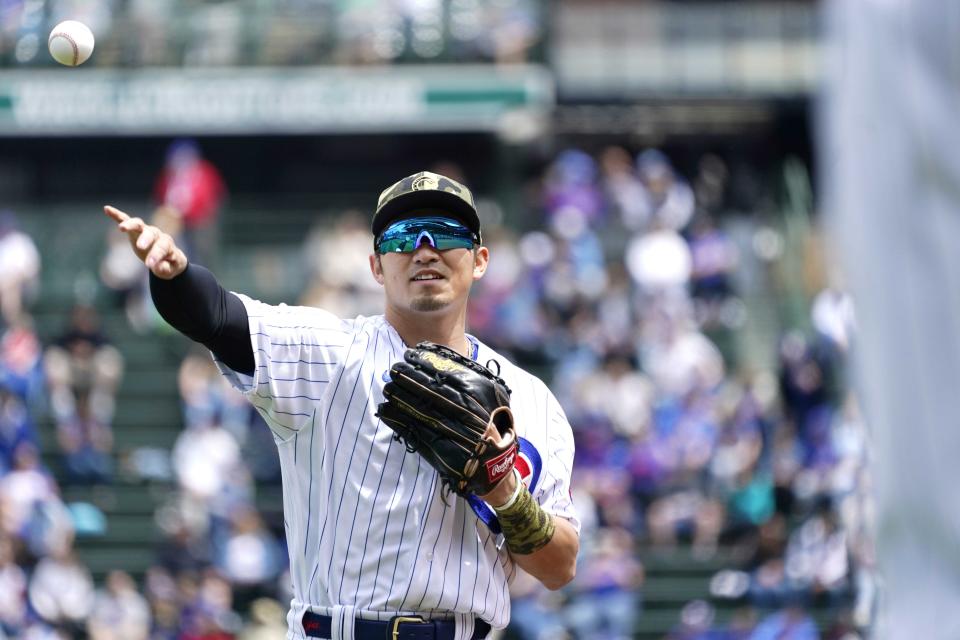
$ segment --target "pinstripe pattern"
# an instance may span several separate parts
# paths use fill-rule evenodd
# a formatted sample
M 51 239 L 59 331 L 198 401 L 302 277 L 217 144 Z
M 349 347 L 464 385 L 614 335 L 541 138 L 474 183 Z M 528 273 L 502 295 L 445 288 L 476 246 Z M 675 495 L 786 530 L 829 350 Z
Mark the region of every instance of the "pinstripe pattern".
M 386 620 L 398 613 L 448 617 L 454 613 L 477 615 L 498 628 L 505 626 L 510 614 L 508 586 L 516 570 L 507 552 L 463 500 L 452 497 L 444 504 L 435 471 L 416 454 L 411 454 L 374 415 L 382 398 L 383 374 L 407 347 L 382 316 L 344 320 L 319 309 L 266 305 L 240 295 L 248 311 L 256 368 L 252 377 L 239 374 L 217 362 L 225 376 L 250 399 L 275 434 L 282 470 L 284 510 L 294 596 L 288 616 L 288 639 L 305 637 L 299 620 L 306 609 L 340 618 L 346 605 L 362 618 Z M 478 343 L 477 361 L 498 360 L 502 376 L 514 391 L 512 403 L 519 434 L 534 443 L 547 465 L 534 497 L 546 509 L 580 526 L 569 498 L 569 473 L 573 457 L 573 436 L 561 408 L 544 384 Z

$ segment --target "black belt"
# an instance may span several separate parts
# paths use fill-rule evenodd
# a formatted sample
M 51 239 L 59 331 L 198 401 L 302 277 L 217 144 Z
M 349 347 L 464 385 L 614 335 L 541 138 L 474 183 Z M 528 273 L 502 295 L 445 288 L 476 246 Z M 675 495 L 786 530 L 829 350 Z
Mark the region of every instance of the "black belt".
M 425 620 L 417 616 L 395 616 L 386 622 L 356 619 L 354 623 L 354 640 L 454 640 L 456 627 L 455 620 Z M 306 611 L 301 620 L 305 632 L 309 637 L 330 639 L 332 635 L 332 622 L 330 617 Z M 490 625 L 483 620 L 475 619 L 474 631 L 471 640 L 483 640 L 491 630 Z

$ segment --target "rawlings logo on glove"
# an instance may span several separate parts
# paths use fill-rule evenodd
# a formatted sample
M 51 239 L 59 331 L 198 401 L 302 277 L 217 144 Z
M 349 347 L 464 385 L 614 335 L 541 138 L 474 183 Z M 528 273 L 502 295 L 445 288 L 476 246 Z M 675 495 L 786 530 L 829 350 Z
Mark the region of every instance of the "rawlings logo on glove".
M 488 478 L 489 482 L 494 485 L 505 477 L 514 467 L 516 456 L 515 448 L 511 448 L 499 456 L 491 460 L 486 463 Z
M 422 341 L 416 347 L 405 352 L 403 361 L 395 363 L 390 370 L 390 381 L 384 388 L 385 401 L 378 406 L 377 416 L 395 432 L 395 438 L 403 442 L 409 451 L 418 453 L 437 470 L 446 489 L 464 497 L 487 494 L 512 470 L 516 459 L 517 443 L 512 414 L 509 407 L 510 390 L 503 380 L 481 365 L 444 346 Z M 499 443 L 491 435 L 494 431 L 499 435 Z

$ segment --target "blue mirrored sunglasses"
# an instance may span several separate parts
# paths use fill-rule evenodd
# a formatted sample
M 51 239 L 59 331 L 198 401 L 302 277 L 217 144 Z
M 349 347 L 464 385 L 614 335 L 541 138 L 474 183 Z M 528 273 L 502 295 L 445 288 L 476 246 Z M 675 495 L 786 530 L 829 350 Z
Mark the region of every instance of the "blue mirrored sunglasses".
M 426 240 L 430 246 L 439 251 L 457 248 L 472 249 L 478 241 L 474 233 L 456 220 L 440 217 L 417 217 L 397 221 L 386 228 L 375 242 L 375 251 L 380 254 L 413 252 Z

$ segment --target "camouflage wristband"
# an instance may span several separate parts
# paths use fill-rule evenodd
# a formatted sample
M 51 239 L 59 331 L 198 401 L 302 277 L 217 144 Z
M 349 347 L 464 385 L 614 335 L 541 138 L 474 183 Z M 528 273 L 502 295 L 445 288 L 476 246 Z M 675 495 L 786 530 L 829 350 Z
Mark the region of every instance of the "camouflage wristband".
M 552 516 L 542 509 L 524 485 L 520 483 L 521 488 L 512 501 L 502 507 L 494 509 L 501 526 L 508 548 L 513 554 L 528 555 L 540 549 L 549 543 L 555 532 L 555 526 Z

